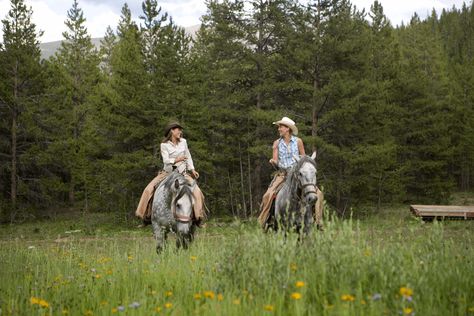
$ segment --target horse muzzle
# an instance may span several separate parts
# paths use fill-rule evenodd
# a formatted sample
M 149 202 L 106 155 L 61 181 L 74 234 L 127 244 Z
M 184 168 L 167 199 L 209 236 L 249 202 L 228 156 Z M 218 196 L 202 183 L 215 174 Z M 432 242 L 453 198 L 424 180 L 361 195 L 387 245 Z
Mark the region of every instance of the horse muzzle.
M 316 203 L 317 199 L 317 194 L 316 185 L 312 184 L 313 183 L 310 183 L 303 185 L 302 190 L 303 190 L 303 194 L 302 195 L 308 204 L 311 204 Z
M 188 223 L 192 222 L 192 217 L 179 214 L 175 213 L 174 216 L 174 217 L 177 222 L 185 224 Z

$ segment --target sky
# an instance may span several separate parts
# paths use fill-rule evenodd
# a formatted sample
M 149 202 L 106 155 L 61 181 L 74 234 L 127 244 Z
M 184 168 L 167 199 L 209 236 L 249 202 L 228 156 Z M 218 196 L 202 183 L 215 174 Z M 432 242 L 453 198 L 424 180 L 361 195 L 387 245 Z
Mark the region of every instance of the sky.
M 40 42 L 50 42 L 62 39 L 62 32 L 66 29 L 64 22 L 67 17 L 67 11 L 71 6 L 73 0 L 25 0 L 25 3 L 33 8 L 33 22 L 37 25 L 37 29 L 44 31 L 44 35 L 40 38 Z M 83 10 L 88 30 L 92 37 L 103 37 L 106 29 L 109 24 L 114 30 L 119 22 L 121 7 L 125 1 L 109 0 L 79 0 L 79 5 Z M 415 11 L 422 17 L 426 17 L 434 7 L 439 13 L 444 8 L 450 9 L 454 5 L 459 9 L 462 5 L 464 0 L 379 0 L 382 4 L 385 13 L 394 25 L 399 25 L 402 21 L 408 22 Z M 162 10 L 169 13 L 177 24 L 184 27 L 200 24 L 200 16 L 206 13 L 205 0 L 157 0 Z M 128 4 L 136 21 L 140 22 L 138 16 L 141 15 L 141 0 L 127 0 Z M 0 0 L 0 18 L 4 19 L 10 8 L 10 0 Z M 360 9 L 365 8 L 367 12 L 374 0 L 352 0 L 352 3 Z M 4 37 L 3 32 L 0 28 L 0 38 Z M 471 0 L 465 0 L 469 5 Z M 305 2 L 309 0 L 300 0 Z

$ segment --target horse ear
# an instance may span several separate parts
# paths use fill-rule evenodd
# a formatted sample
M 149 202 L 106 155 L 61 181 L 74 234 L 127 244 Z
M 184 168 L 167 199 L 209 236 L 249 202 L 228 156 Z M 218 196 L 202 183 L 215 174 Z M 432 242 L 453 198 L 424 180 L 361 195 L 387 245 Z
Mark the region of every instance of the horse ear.
M 312 156 L 311 154 L 311 159 L 315 160 L 316 156 L 317 156 L 316 151 L 313 151 Z
M 176 179 L 174 185 L 176 190 L 177 189 L 179 188 L 179 181 L 180 180 Z

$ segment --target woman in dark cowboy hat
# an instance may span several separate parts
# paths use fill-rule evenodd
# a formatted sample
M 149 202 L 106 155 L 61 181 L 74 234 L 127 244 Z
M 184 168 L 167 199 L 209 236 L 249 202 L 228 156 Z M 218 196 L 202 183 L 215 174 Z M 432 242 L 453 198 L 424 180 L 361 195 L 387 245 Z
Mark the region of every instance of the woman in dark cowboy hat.
M 194 204 L 194 216 L 198 222 L 205 220 L 204 197 L 195 180 L 199 178 L 199 173 L 195 170 L 192 158 L 186 141 L 182 136 L 183 127 L 178 122 L 173 122 L 166 127 L 164 131 L 164 138 L 161 144 L 161 154 L 164 166 L 162 171 L 147 185 L 142 195 L 136 211 L 136 216 L 144 220 L 144 222 L 149 223 L 151 214 L 151 205 L 152 199 L 155 189 L 171 172 L 176 171 L 184 175 L 189 182 L 193 186 Z

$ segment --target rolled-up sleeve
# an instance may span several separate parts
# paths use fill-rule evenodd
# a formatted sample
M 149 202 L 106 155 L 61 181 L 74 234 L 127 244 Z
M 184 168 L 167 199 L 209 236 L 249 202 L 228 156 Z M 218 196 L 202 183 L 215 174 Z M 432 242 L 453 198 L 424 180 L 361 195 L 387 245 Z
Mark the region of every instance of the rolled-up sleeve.
M 169 151 L 166 143 L 161 143 L 160 147 L 161 151 L 161 155 L 163 160 L 164 165 L 173 165 L 175 162 L 175 158 L 171 158 L 169 154 Z
M 187 170 L 191 170 L 190 171 L 195 169 L 194 166 L 192 158 L 188 147 L 187 142 L 185 142 L 185 155 L 187 158 L 186 162 L 187 166 Z

